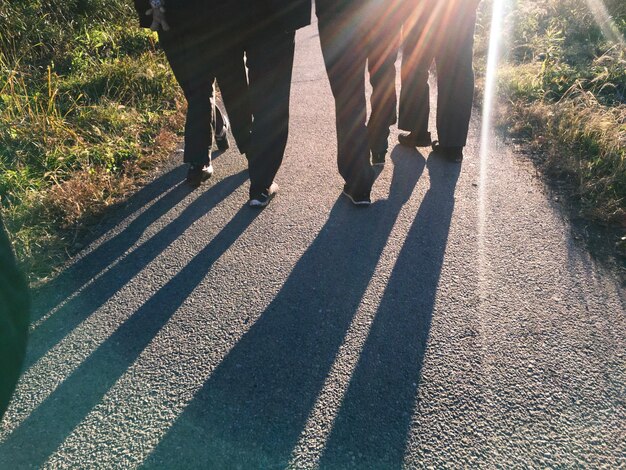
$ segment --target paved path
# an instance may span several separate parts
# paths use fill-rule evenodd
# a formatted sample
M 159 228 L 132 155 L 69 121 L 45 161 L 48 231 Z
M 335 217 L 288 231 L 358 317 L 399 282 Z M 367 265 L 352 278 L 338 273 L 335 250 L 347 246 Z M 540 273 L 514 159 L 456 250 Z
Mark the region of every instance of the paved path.
M 283 468 L 514 467 L 626 467 L 626 336 L 625 299 L 618 282 L 599 267 L 572 240 L 569 227 L 546 196 L 532 169 L 502 144 L 490 151 L 481 179 L 478 139 L 471 141 L 462 167 L 397 147 L 377 180 L 370 209 L 358 210 L 339 196 L 342 184 L 335 167 L 334 107 L 322 62 L 315 26 L 299 32 L 292 99 L 292 122 L 286 160 L 277 178 L 282 191 L 266 210 L 259 212 L 245 207 L 247 189 L 245 160 L 231 150 L 215 159 L 216 176 L 200 189 L 190 192 L 183 183 L 186 170 L 175 162 L 106 223 L 109 229 L 57 278 L 36 292 L 36 310 L 25 373 L 11 407 L 0 428 L 0 468 L 60 467 L 237 468 Z M 479 136 L 478 119 L 471 134 Z

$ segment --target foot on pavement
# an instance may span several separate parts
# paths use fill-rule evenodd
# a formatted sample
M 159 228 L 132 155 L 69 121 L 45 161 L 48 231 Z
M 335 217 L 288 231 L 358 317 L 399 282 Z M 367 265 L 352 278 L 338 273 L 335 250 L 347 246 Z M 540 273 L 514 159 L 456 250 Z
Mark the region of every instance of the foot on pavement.
M 401 145 L 408 147 L 429 147 L 432 143 L 430 131 L 423 134 L 418 134 L 414 132 L 411 132 L 407 134 L 401 134 L 398 136 L 398 140 Z
M 267 206 L 271 200 L 276 194 L 279 188 L 277 184 L 273 182 L 268 189 L 256 195 L 251 196 L 248 205 L 255 208 L 261 208 Z
M 189 185 L 193 187 L 197 187 L 203 182 L 209 179 L 212 175 L 214 171 L 211 162 L 207 165 L 197 164 L 191 164 L 188 171 L 187 175 L 186 180 Z

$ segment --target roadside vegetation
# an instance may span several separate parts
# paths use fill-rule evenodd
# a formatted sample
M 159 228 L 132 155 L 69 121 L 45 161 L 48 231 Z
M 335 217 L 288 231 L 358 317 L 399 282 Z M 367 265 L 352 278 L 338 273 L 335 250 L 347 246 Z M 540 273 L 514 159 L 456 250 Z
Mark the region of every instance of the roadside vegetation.
M 181 101 L 171 75 L 155 43 L 156 36 L 137 27 L 131 1 L 119 0 L 0 0 L 0 201 L 3 218 L 23 267 L 33 282 L 48 275 L 54 266 L 64 260 L 83 230 L 102 212 L 128 194 L 175 144 L 173 132 Z
M 579 202 L 580 210 L 585 217 L 626 228 L 626 42 L 626 2 L 622 0 L 519 0 L 509 2 L 502 40 L 505 56 L 499 70 L 499 90 L 501 107 L 497 113 L 499 123 L 508 133 L 529 145 L 535 160 L 546 174 L 557 180 L 566 181 L 571 193 Z M 480 58 L 487 49 L 488 19 L 491 2 L 483 2 L 483 23 L 479 24 L 477 45 L 478 63 L 484 63 Z
M 75 249 L 75 243 L 102 213 L 132 191 L 175 146 L 175 129 L 180 128 L 182 100 L 153 34 L 138 28 L 130 0 L 0 0 L 0 209 L 22 266 L 33 282 L 46 276 Z M 499 69 L 500 126 L 526 143 L 545 173 L 568 181 L 585 217 L 626 227 L 626 43 L 626 2 L 620 0 L 508 0 L 506 26 L 502 39 L 507 53 Z M 491 0 L 483 1 L 476 48 L 478 69 L 486 60 Z M 599 19 L 597 7 L 603 3 L 608 15 Z

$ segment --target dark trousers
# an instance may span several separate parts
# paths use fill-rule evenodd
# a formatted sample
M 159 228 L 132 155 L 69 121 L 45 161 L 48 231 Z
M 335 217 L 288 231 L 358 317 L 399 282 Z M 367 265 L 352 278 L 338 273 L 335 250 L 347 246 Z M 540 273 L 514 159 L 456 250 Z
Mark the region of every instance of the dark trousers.
M 250 196 L 255 197 L 270 187 L 282 163 L 288 137 L 290 92 L 295 45 L 295 32 L 280 32 L 259 34 L 248 39 L 244 45 L 248 70 L 249 85 L 249 100 L 253 118 L 249 149 L 247 154 L 250 180 Z
M 371 113 L 367 124 L 369 147 L 373 153 L 387 152 L 388 146 L 388 139 L 390 132 L 390 126 L 397 122 L 397 115 L 396 111 L 397 101 L 395 81 L 396 77 L 395 63 L 399 49 L 400 39 L 400 33 L 399 29 L 395 31 L 389 31 L 390 35 L 376 35 L 376 39 L 370 44 L 368 58 L 368 68 L 372 90 L 370 101 L 371 107 Z
M 474 93 L 473 50 L 473 43 L 476 18 L 476 8 L 472 2 L 467 2 L 465 8 L 463 2 L 429 2 L 433 5 L 428 7 L 412 28 L 406 28 L 402 64 L 402 82 L 399 112 L 399 128 L 420 135 L 427 134 L 430 109 L 429 68 L 434 60 L 437 74 L 437 135 L 441 146 L 461 147 L 466 145 Z
M 233 46 L 223 47 L 217 38 L 209 36 L 206 28 L 191 28 L 171 32 L 159 32 L 159 40 L 174 74 L 183 91 L 188 105 L 185 126 L 185 138 L 184 161 L 193 164 L 207 164 L 210 160 L 209 152 L 212 145 L 212 134 L 213 106 L 210 101 L 213 96 L 215 79 L 217 79 L 236 143 L 242 153 L 246 152 L 249 145 L 251 118 L 248 100 L 246 72 L 243 61 L 243 51 Z
M 324 61 L 335 103 L 337 139 L 337 160 L 339 172 L 345 181 L 348 189 L 358 193 L 370 190 L 376 175 L 370 164 L 369 138 L 366 123 L 365 70 L 368 59 L 368 48 L 363 46 L 367 43 L 366 24 L 347 12 L 342 14 L 321 14 L 318 18 L 320 40 Z M 378 123 L 386 121 L 382 115 L 376 118 Z M 378 79 L 381 74 L 375 75 Z

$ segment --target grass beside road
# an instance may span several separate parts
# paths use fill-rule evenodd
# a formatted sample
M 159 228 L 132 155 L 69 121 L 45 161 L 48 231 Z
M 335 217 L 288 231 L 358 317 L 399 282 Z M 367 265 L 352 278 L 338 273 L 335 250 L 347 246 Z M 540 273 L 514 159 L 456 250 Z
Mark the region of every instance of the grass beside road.
M 18 257 L 32 281 L 42 278 L 67 257 L 75 239 L 108 207 L 123 199 L 175 145 L 174 129 L 179 128 L 181 98 L 153 34 L 137 28 L 132 2 L 124 0 L 23 0 L 19 2 L 0 0 L 0 196 L 2 214 Z
M 511 134 L 528 142 L 536 155 L 540 155 L 540 167 L 549 174 L 568 181 L 573 190 L 572 195 L 579 201 L 583 215 L 601 222 L 626 226 L 626 43 L 622 42 L 626 31 L 626 3 L 622 0 L 603 0 L 609 17 L 595 17 L 590 6 L 602 3 L 594 0 L 517 0 L 508 12 L 503 39 L 507 53 L 499 71 L 499 88 L 501 108 L 498 114 L 501 126 Z M 488 26 L 480 23 L 477 51 L 486 51 Z M 491 2 L 483 2 L 483 12 L 489 12 Z
M 131 4 L 128 0 L 0 0 L 0 207 L 19 259 L 32 281 L 45 277 L 73 250 L 74 241 L 108 207 L 123 199 L 174 146 L 174 131 L 180 128 L 180 95 L 152 33 L 138 29 Z M 588 6 L 598 0 L 519 0 L 509 3 L 505 40 L 506 60 L 500 68 L 501 125 L 513 135 L 523 138 L 542 157 L 542 169 L 570 181 L 585 215 L 607 223 L 626 224 L 626 53 L 623 46 L 606 35 L 626 34 L 626 3 L 622 0 L 603 0 L 612 21 L 599 24 Z M 484 0 L 478 29 L 477 64 L 484 63 L 488 31 L 488 13 L 492 0 Z

